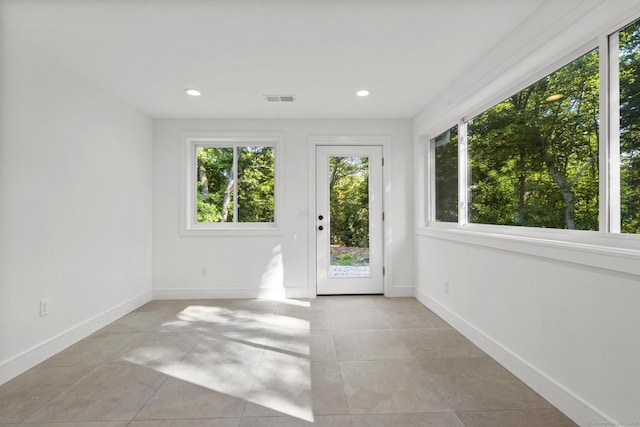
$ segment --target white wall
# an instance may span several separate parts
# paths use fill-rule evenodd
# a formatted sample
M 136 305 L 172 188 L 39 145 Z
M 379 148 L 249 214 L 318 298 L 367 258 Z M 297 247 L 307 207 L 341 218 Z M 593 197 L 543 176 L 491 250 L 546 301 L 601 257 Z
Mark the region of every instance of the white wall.
M 388 235 L 392 236 L 388 250 L 391 256 L 387 264 L 392 266 L 389 277 L 390 295 L 413 294 L 412 180 L 412 124 L 410 120 L 159 120 L 155 122 L 154 155 L 153 232 L 153 288 L 155 297 L 241 297 L 274 296 L 307 297 L 313 285 L 309 278 L 309 229 L 316 223 L 309 220 L 309 136 L 390 136 L 391 142 L 387 153 L 389 158 L 385 172 L 392 190 L 388 194 Z M 181 155 L 181 133 L 206 131 L 245 132 L 282 132 L 284 139 L 281 157 L 284 181 L 279 234 L 262 236 L 181 236 L 179 219 Z M 201 267 L 207 268 L 208 276 L 202 278 Z
M 151 234 L 152 120 L 79 78 L 42 53 L 5 32 L 1 36 L 0 95 L 0 368 L 0 384 L 148 300 L 151 295 Z M 39 318 L 40 299 L 48 299 L 50 315 Z
M 453 240 L 435 233 L 418 236 L 416 240 L 416 257 L 422 261 L 417 266 L 418 298 L 441 315 L 485 350 L 581 425 L 607 420 L 622 423 L 638 422 L 640 418 L 640 371 L 637 364 L 640 351 L 640 309 L 640 275 L 616 272 L 611 260 L 604 260 L 603 264 L 610 263 L 613 270 L 553 259 L 556 250 L 547 247 L 548 258 L 486 245 L 471 236 Z M 637 265 L 637 261 L 620 256 L 620 261 Z M 449 282 L 449 293 L 445 292 L 444 281 Z

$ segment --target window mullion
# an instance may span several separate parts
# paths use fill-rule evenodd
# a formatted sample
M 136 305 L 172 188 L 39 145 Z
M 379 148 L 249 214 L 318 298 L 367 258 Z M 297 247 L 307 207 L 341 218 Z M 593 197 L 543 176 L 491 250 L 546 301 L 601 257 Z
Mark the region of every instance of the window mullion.
M 436 222 L 437 218 L 436 209 L 436 182 L 435 184 L 436 176 L 436 143 L 434 138 L 427 143 L 428 152 L 427 153 L 427 167 L 428 177 L 427 181 L 428 187 L 427 211 L 428 215 L 425 219 L 426 225 Z
M 469 201 L 468 186 L 470 171 L 468 163 L 467 134 L 467 123 L 461 120 L 458 124 L 458 225 L 463 226 L 469 222 Z
M 190 160 L 187 168 L 189 180 L 188 194 L 186 198 L 187 212 L 188 227 L 192 227 L 197 224 L 198 200 L 198 175 L 199 171 L 198 166 L 198 144 L 194 143 L 190 143 L 188 147 L 190 151 Z M 190 185 L 194 183 L 195 181 L 195 185 Z
M 239 177 L 238 170 L 238 152 L 242 147 L 235 145 L 233 147 L 233 176 L 234 174 L 233 181 L 234 185 L 233 186 L 233 222 L 238 224 L 238 175 Z

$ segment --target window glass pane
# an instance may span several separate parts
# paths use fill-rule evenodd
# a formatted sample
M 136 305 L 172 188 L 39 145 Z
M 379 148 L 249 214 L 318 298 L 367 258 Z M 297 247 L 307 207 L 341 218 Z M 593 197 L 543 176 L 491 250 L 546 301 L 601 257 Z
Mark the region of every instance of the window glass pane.
M 468 133 L 471 174 L 470 185 L 470 221 L 476 223 L 588 230 L 598 230 L 598 156 L 599 86 L 598 51 L 594 50 L 477 116 L 469 123 Z
M 457 125 L 434 139 L 435 149 L 435 217 L 436 221 L 447 222 L 458 222 L 458 127 Z
M 234 190 L 233 155 L 233 147 L 197 147 L 197 218 L 198 222 L 212 223 L 217 222 L 233 222 L 234 208 L 233 204 Z
M 626 233 L 640 233 L 640 22 L 636 22 L 619 33 L 620 99 L 620 198 L 621 232 Z
M 274 201 L 275 185 L 274 174 L 275 170 L 274 147 L 238 147 L 237 152 L 238 176 L 238 222 L 274 222 Z

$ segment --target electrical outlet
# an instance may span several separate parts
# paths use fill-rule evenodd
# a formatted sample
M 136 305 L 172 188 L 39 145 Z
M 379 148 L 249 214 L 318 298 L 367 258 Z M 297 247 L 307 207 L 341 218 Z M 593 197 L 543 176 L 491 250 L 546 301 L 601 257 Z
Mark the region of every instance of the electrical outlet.
M 201 277 L 206 277 L 208 276 L 208 272 L 206 267 L 201 267 L 200 269 L 200 273 Z
M 44 299 L 40 301 L 40 317 L 47 316 L 49 313 L 48 304 L 48 300 Z
M 447 294 L 449 293 L 449 281 L 445 281 L 443 287 L 444 293 Z

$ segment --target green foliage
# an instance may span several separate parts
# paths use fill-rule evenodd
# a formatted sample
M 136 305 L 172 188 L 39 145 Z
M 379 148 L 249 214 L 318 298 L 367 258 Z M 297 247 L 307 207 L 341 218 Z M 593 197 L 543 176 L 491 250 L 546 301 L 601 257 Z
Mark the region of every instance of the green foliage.
M 599 94 L 598 51 L 593 51 L 587 54 L 474 118 L 468 128 L 471 175 L 471 221 L 478 223 L 592 230 L 598 230 L 598 118 Z M 558 99 L 549 98 L 557 94 L 563 95 Z
M 198 179 L 197 192 L 197 222 L 223 222 L 222 214 L 224 197 L 229 181 L 233 179 L 233 148 L 229 147 L 198 147 L 197 152 L 197 174 L 196 179 Z M 226 221 L 233 222 L 233 209 L 231 209 L 230 215 L 227 216 Z M 231 198 L 230 203 L 232 207 L 233 199 L 233 191 L 230 195 Z
M 336 259 L 331 261 L 331 265 L 333 265 L 352 266 L 357 264 L 358 257 L 356 255 L 352 254 L 341 254 L 337 255 Z
M 436 220 L 443 222 L 458 222 L 458 127 L 457 125 L 435 138 L 435 166 Z
M 636 22 L 620 32 L 620 43 L 619 47 L 620 61 L 620 157 L 621 231 L 627 233 L 640 233 L 640 22 Z
M 274 222 L 275 159 L 273 147 L 197 147 L 197 222 L 234 222 L 235 194 L 237 190 L 237 207 L 238 217 L 237 222 Z M 233 169 L 235 156 L 238 170 L 236 175 Z
M 244 147 L 239 149 L 238 168 L 238 214 L 239 222 L 274 222 L 274 204 L 275 160 L 273 147 Z
M 369 159 L 365 157 L 330 157 L 330 175 L 329 179 L 330 197 L 330 238 L 331 244 L 345 246 L 369 248 Z

